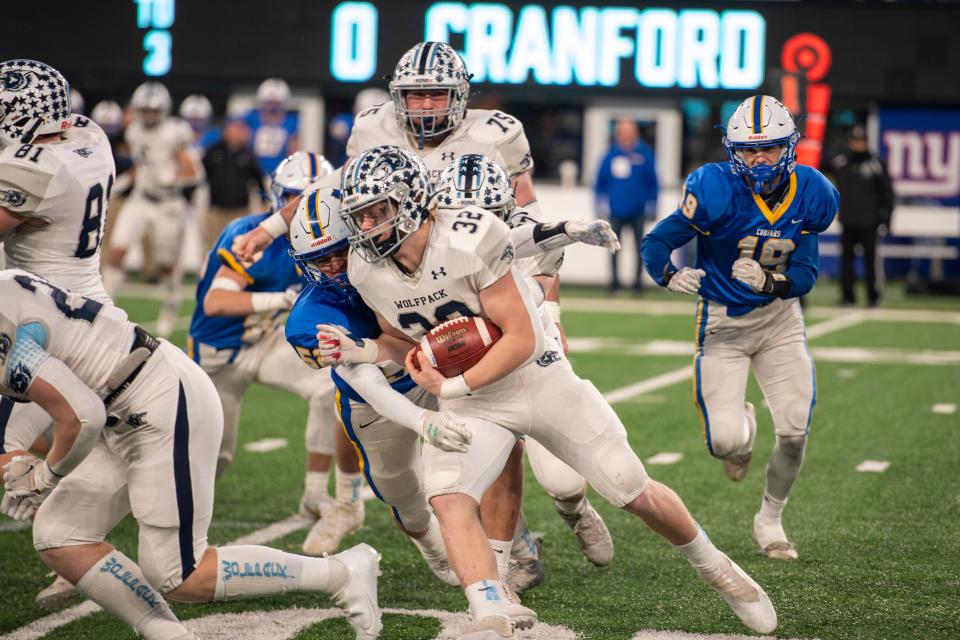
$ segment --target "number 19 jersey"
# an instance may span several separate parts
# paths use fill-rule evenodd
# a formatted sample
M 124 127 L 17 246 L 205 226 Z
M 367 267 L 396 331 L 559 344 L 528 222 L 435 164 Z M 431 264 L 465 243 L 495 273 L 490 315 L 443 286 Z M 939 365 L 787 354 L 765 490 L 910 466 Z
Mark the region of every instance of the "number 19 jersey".
M 100 272 L 100 247 L 110 193 L 115 179 L 115 167 L 109 140 L 97 124 L 86 118 L 74 114 L 73 126 L 62 133 L 64 140 L 55 143 L 12 145 L 0 151 L 0 206 L 27 219 L 3 238 L 8 268 L 22 269 L 40 275 L 65 288 L 103 303 L 111 302 L 103 287 Z

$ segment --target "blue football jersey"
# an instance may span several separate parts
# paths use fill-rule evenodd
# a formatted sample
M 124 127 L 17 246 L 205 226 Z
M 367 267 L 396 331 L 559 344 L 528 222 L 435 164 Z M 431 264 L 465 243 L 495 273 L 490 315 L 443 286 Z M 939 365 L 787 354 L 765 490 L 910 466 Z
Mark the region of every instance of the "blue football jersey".
M 661 271 L 669 258 L 669 252 L 697 236 L 696 266 L 707 273 L 701 281 L 700 294 L 703 298 L 728 306 L 728 315 L 740 315 L 772 301 L 773 296 L 754 292 L 750 287 L 732 278 L 732 265 L 740 257 L 749 257 L 758 262 L 766 271 L 784 273 L 805 283 L 787 297 L 803 295 L 815 281 L 818 258 L 816 235 L 829 227 L 839 208 L 839 193 L 818 170 L 799 164 L 790 177 L 782 197 L 772 210 L 760 196 L 753 194 L 742 179 L 734 173 L 729 162 L 705 165 L 689 175 L 684 186 L 678 210 L 656 225 L 644 242 L 644 261 L 652 277 L 663 283 Z
M 267 212 L 240 218 L 230 223 L 221 234 L 205 260 L 202 278 L 198 283 L 196 297 L 197 303 L 191 322 L 188 341 L 188 353 L 196 359 L 195 343 L 199 342 L 220 349 L 241 347 L 255 342 L 264 334 L 281 323 L 286 312 L 279 310 L 245 316 L 207 316 L 203 310 L 203 301 L 217 273 L 223 265 L 242 275 L 246 283 L 245 292 L 280 292 L 303 282 L 298 270 L 288 253 L 289 243 L 284 235 L 272 242 L 251 265 L 243 265 L 230 251 L 235 238 L 250 231 L 271 214 Z
M 253 109 L 244 118 L 251 131 L 251 146 L 264 174 L 270 176 L 282 160 L 287 158 L 290 139 L 297 134 L 299 124 L 296 112 L 287 113 L 281 125 L 267 124 L 262 121 L 259 111 Z
M 339 326 L 354 338 L 375 338 L 382 333 L 374 313 L 357 294 L 346 301 L 332 300 L 321 288 L 309 283 L 295 303 L 287 319 L 285 329 L 287 340 L 304 362 L 313 368 L 318 368 L 316 329 L 316 324 L 328 324 Z M 416 385 L 403 368 L 391 364 L 384 368 L 384 373 L 394 390 L 404 394 Z M 339 376 L 334 368 L 331 373 L 335 385 L 342 395 L 359 402 L 365 402 L 361 396 L 344 380 Z

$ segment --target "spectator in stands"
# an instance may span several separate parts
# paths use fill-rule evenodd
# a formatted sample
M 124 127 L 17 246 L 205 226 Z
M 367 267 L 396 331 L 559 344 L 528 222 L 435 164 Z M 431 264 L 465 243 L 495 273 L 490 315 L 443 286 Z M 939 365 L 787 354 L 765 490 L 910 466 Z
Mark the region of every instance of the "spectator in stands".
M 222 139 L 207 150 L 203 157 L 210 193 L 210 200 L 205 219 L 203 239 L 205 248 L 211 247 L 229 222 L 251 212 L 251 193 L 263 189 L 263 174 L 250 146 L 251 132 L 246 123 L 241 118 L 232 118 L 224 125 Z
M 637 123 L 627 117 L 616 120 L 614 132 L 614 144 L 604 157 L 600 165 L 595 182 L 596 210 L 598 217 L 608 218 L 617 236 L 622 240 L 623 227 L 632 227 L 636 249 L 636 269 L 633 286 L 635 292 L 639 293 L 642 289 L 642 261 L 640 255 L 640 246 L 643 235 L 644 217 L 655 217 L 657 199 L 659 190 L 653 150 L 640 138 Z M 618 277 L 618 255 L 611 255 L 611 277 L 609 288 L 611 292 L 618 292 L 621 286 Z
M 877 250 L 878 239 L 886 235 L 890 224 L 894 203 L 894 191 L 884 161 L 869 150 L 865 127 L 856 124 L 851 131 L 848 143 L 849 149 L 833 159 L 828 169 L 841 195 L 841 205 L 838 216 L 842 229 L 841 292 L 843 305 L 853 305 L 855 301 L 855 253 L 858 246 L 862 247 L 869 307 L 877 307 L 882 293 L 883 277 L 883 266 Z

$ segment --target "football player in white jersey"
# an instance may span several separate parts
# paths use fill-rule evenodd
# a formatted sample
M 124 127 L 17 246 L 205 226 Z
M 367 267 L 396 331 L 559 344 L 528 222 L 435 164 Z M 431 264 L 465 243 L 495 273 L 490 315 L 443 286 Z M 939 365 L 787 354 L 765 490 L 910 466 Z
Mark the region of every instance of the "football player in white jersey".
M 506 171 L 490 158 L 479 154 L 469 154 L 456 158 L 441 174 L 435 190 L 435 197 L 440 211 L 460 211 L 471 205 L 493 212 L 512 228 L 531 226 L 531 239 L 548 246 L 556 245 L 562 233 L 562 225 L 534 227 L 539 221 L 526 211 L 515 206 L 515 199 Z M 596 566 L 609 566 L 613 556 L 613 543 L 609 532 L 602 518 L 586 497 L 587 484 L 585 479 L 531 438 L 525 438 L 525 448 L 537 480 L 553 499 L 556 510 L 572 530 L 584 555 Z M 544 290 L 558 286 L 558 273 L 563 260 L 563 246 L 558 246 L 530 257 L 516 259 L 515 269 L 521 276 L 534 278 Z M 522 555 L 511 561 L 507 582 L 518 594 L 539 583 L 543 578 L 542 563 L 522 559 Z M 562 345 L 564 340 L 560 323 L 560 311 L 558 302 L 546 301 L 538 308 L 545 332 Z M 522 513 L 514 540 L 514 549 L 523 550 L 530 542 L 531 536 Z M 563 357 L 563 352 L 557 352 L 556 357 Z
M 512 269 L 516 253 L 507 226 L 492 213 L 472 206 L 460 211 L 438 211 L 429 197 L 426 166 L 409 152 L 390 146 L 371 149 L 345 165 L 341 214 L 352 230 L 348 278 L 376 314 L 384 333 L 378 339 L 358 342 L 335 330 L 325 329 L 319 338 L 322 356 L 342 362 L 373 362 L 403 359 L 416 382 L 440 398 L 440 410 L 452 410 L 465 421 L 474 438 L 466 454 L 424 448 L 425 487 L 441 524 L 451 564 L 459 576 L 476 622 L 464 638 L 514 637 L 495 560 L 478 518 L 479 498 L 498 475 L 511 452 L 517 435 L 530 435 L 581 474 L 606 499 L 638 517 L 677 548 L 751 629 L 767 634 L 776 627 L 776 612 L 762 588 L 712 544 L 672 489 L 651 479 L 629 445 L 623 424 L 593 385 L 575 376 L 568 361 L 556 356 L 560 346 L 543 332 L 532 293 Z M 477 364 L 456 378 L 443 378 L 422 354 L 415 363 L 411 347 L 434 325 L 456 316 L 483 315 L 501 328 L 503 335 Z
M 204 602 L 277 594 L 295 590 L 328 593 L 348 616 L 358 639 L 374 639 L 382 628 L 377 600 L 378 552 L 362 544 L 332 558 L 309 558 L 262 546 L 209 547 L 206 534 L 212 516 L 215 461 L 222 430 L 222 413 L 215 388 L 204 372 L 174 345 L 154 338 L 128 320 L 123 310 L 70 292 L 23 270 L 0 271 L 0 394 L 38 404 L 54 418 L 54 444 L 44 461 L 22 450 L 0 455 L 5 492 L 0 509 L 21 521 L 34 515 L 33 542 L 45 563 L 76 586 L 82 594 L 131 626 L 140 635 L 151 640 L 174 640 L 195 638 L 176 618 L 162 597 L 181 602 Z M 139 563 L 130 559 L 104 539 L 126 514 L 132 513 L 139 525 Z
M 195 185 L 202 180 L 203 169 L 191 147 L 194 135 L 189 125 L 181 119 L 169 115 L 172 104 L 169 92 L 162 84 L 152 81 L 138 86 L 130 100 L 135 119 L 125 131 L 125 138 L 135 162 L 134 187 L 113 228 L 104 274 L 107 291 L 115 300 L 124 280 L 124 259 L 128 249 L 139 241 L 145 232 L 149 231 L 154 255 L 163 275 L 165 300 L 157 320 L 157 332 L 162 336 L 168 336 L 174 329 L 180 304 L 182 272 L 179 259 L 187 220 L 188 206 L 182 188 Z

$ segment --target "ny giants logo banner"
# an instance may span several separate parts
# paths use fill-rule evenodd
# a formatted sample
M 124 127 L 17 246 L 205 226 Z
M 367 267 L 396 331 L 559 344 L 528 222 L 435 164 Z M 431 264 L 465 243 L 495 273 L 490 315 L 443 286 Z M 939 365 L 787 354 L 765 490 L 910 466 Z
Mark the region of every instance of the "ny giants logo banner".
M 932 200 L 944 206 L 960 206 L 960 111 L 883 109 L 879 113 L 879 135 L 880 153 L 886 160 L 898 197 Z

